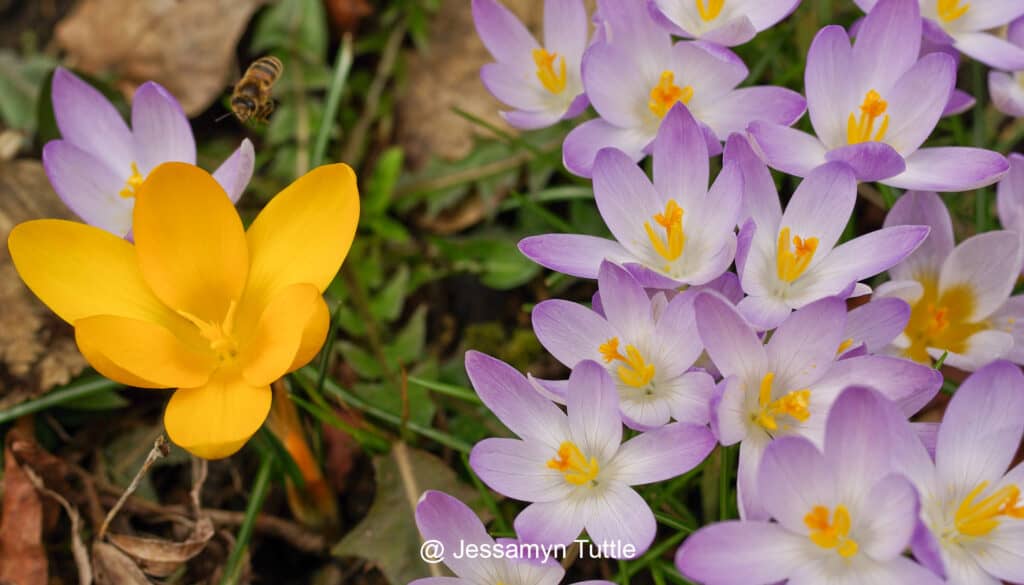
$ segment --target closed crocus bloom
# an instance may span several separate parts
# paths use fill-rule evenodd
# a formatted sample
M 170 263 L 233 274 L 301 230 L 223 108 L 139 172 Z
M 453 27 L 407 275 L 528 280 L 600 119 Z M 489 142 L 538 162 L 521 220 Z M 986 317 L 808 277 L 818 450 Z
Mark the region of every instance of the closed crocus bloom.
M 600 270 L 599 285 L 602 314 L 570 301 L 550 300 L 538 304 L 533 311 L 534 330 L 541 343 L 561 362 L 571 368 L 582 361 L 591 360 L 605 365 L 615 381 L 624 422 L 629 426 L 643 430 L 662 426 L 672 419 L 704 425 L 709 421 L 708 407 L 714 387 L 714 380 L 705 372 L 690 370 L 703 350 L 698 336 L 679 334 L 694 328 L 693 293 L 680 293 L 667 302 L 662 292 L 652 299 L 626 270 L 606 262 Z
M 1004 356 L 1024 364 L 1024 349 L 1015 345 L 1015 337 L 1024 341 L 1024 330 L 1017 322 L 1024 317 L 1024 307 L 1018 297 L 1010 298 L 1024 255 L 1019 234 L 1008 230 L 985 232 L 968 238 L 955 247 L 951 221 L 947 209 L 936 193 L 908 192 L 899 199 L 886 217 L 885 225 L 922 224 L 931 226 L 931 232 L 923 244 L 904 261 L 889 270 L 892 280 L 879 287 L 875 296 L 901 298 L 911 305 L 912 313 L 904 334 L 895 340 L 892 351 L 925 364 L 948 353 L 944 363 L 963 370 L 973 370 Z
M 1006 115 L 1016 117 L 1024 117 L 1024 64 L 1012 72 L 990 71 L 988 79 L 990 95 L 994 106 Z M 1024 51 L 1024 15 L 1010 24 L 1007 30 L 1007 40 L 1015 46 Z
M 877 181 L 900 188 L 945 191 L 964 191 L 994 183 L 1008 170 L 1004 156 L 983 149 L 963 147 L 920 148 L 932 132 L 950 100 L 956 81 L 956 61 L 943 51 L 920 56 L 922 20 L 916 0 L 881 0 L 867 13 L 852 49 L 846 31 L 837 25 L 825 27 L 816 36 L 808 52 L 805 82 L 808 110 L 816 136 L 766 121 L 755 122 L 747 129 L 771 167 L 801 177 L 828 161 L 843 161 L 852 166 L 858 181 Z
M 803 113 L 806 101 L 799 94 L 784 88 L 768 86 L 736 88 L 750 73 L 742 60 L 728 49 L 708 43 L 684 42 L 673 44 L 671 35 L 654 21 L 648 10 L 634 0 L 603 0 L 598 4 L 603 28 L 599 40 L 589 47 L 583 56 L 582 75 L 585 92 L 601 118 L 586 121 L 569 133 L 563 146 L 563 161 L 569 172 L 590 178 L 597 153 L 604 147 L 615 147 L 635 162 L 643 158 L 666 116 L 677 102 L 685 105 L 700 124 L 712 155 L 721 152 L 721 142 L 734 132 L 741 132 L 753 120 L 764 120 L 783 125 L 793 124 Z
M 915 413 L 937 393 L 942 381 L 941 375 L 931 368 L 898 358 L 872 355 L 839 358 L 845 342 L 847 314 L 844 300 L 835 297 L 823 299 L 796 311 L 775 330 L 766 344 L 728 301 L 713 293 L 702 293 L 694 300 L 698 331 L 709 356 L 723 376 L 712 404 L 712 427 L 723 445 L 739 444 L 738 493 L 741 513 L 745 518 L 765 519 L 765 512 L 756 477 L 764 449 L 774 440 L 783 436 L 802 436 L 821 446 L 826 414 L 841 391 L 850 385 L 864 385 L 875 389 L 898 403 L 907 415 Z
M 62 138 L 48 142 L 43 149 L 42 162 L 52 185 L 65 204 L 85 222 L 122 237 L 128 236 L 132 229 L 132 213 L 139 187 L 155 168 L 165 162 L 196 163 L 196 147 L 190 125 L 180 105 L 168 91 L 154 82 L 143 83 L 133 97 L 130 129 L 112 104 L 98 91 L 65 69 L 57 68 L 52 83 L 53 110 Z M 239 148 L 212 174 L 233 203 L 239 199 L 252 176 L 254 161 L 253 145 L 245 138 Z
M 588 17 L 582 0 L 544 0 L 544 46 L 540 45 L 518 18 L 496 0 L 473 0 L 472 9 L 477 31 L 485 46 L 497 62 L 485 65 L 481 71 L 482 82 L 494 96 L 514 109 L 501 114 L 510 125 L 523 129 L 534 129 L 548 126 L 560 120 L 576 117 L 586 108 L 588 103 L 583 93 L 580 69 L 582 56 L 587 44 Z
M 663 18 L 668 29 L 674 34 L 687 38 L 698 39 L 727 46 L 735 46 L 745 43 L 753 38 L 755 34 L 774 25 L 793 12 L 801 0 L 653 0 L 654 6 Z
M 532 502 L 513 522 L 519 539 L 527 543 L 559 545 L 571 543 L 585 528 L 592 542 L 620 544 L 610 555 L 633 557 L 624 545 L 631 545 L 637 555 L 649 547 L 656 533 L 656 520 L 648 504 L 631 486 L 667 480 L 688 471 L 705 459 L 715 442 L 706 426 L 676 422 L 639 435 L 623 443 L 617 389 L 605 368 L 591 360 L 578 364 L 570 377 L 567 390 L 567 414 L 536 391 L 522 374 L 504 363 L 474 351 L 466 354 L 466 366 L 471 382 L 485 405 L 519 438 L 488 438 L 474 445 L 469 464 L 486 485 L 507 497 Z
M 709 163 L 707 147 L 700 127 L 686 108 L 677 104 L 667 115 L 654 142 L 654 162 L 653 183 L 628 155 L 616 149 L 605 149 L 599 153 L 594 170 L 594 193 L 599 212 L 617 241 L 587 235 L 551 234 L 525 238 L 518 246 L 525 255 L 548 268 L 583 278 L 596 278 L 602 262 L 607 260 L 628 268 L 645 287 L 675 288 L 683 284 L 705 284 L 722 275 L 732 262 L 736 248 L 735 225 L 742 201 L 743 179 L 734 157 L 727 152 L 722 170 L 709 189 Z
M 923 529 L 918 531 L 912 544 L 915 555 L 937 572 L 946 574 L 948 585 L 998 585 L 1002 583 L 1024 584 L 1024 465 L 1011 466 L 1024 432 L 1024 378 L 1019 367 L 1004 361 L 997 361 L 976 371 L 957 390 L 947 408 L 940 426 L 933 459 L 921 443 L 913 440 L 915 432 L 903 417 L 891 412 L 888 416 L 898 438 L 893 439 L 891 452 L 898 470 L 913 482 L 921 494 Z
M 705 585 L 768 585 L 784 581 L 790 585 L 940 585 L 945 581 L 928 569 L 903 556 L 914 534 L 920 505 L 918 494 L 908 477 L 895 472 L 889 454 L 894 442 L 888 438 L 887 417 L 894 408 L 885 398 L 868 389 L 855 387 L 844 391 L 828 414 L 824 443 L 820 448 L 803 438 L 782 437 L 767 448 L 758 478 L 767 516 L 775 521 L 734 521 L 710 525 L 689 536 L 677 553 L 676 563 L 683 575 Z M 913 435 L 908 440 L 920 444 Z
M 782 212 L 773 186 L 759 191 L 747 190 L 750 220 L 744 227 L 744 233 L 753 230 L 752 238 L 741 236 L 741 241 L 749 241 L 738 253 L 741 281 L 744 291 L 749 295 L 738 304 L 741 313 L 753 324 L 761 329 L 769 329 L 779 324 L 791 311 L 821 298 L 840 294 L 861 280 L 882 272 L 901 261 L 923 241 L 928 232 L 927 226 L 898 226 L 875 231 L 836 245 L 852 213 L 856 198 L 856 183 L 852 172 L 846 164 L 833 161 L 815 169 L 801 183 Z M 860 284 L 860 293 L 871 290 Z M 766 203 L 759 200 L 766 199 L 775 203 Z
M 429 490 L 422 495 L 415 509 L 416 524 L 425 541 L 435 541 L 441 544 L 445 563 L 457 577 L 435 577 L 415 580 L 408 585 L 554 585 L 560 584 L 565 571 L 556 560 L 550 559 L 543 563 L 524 558 L 494 558 L 491 552 L 497 547 L 513 546 L 516 542 L 503 539 L 497 541 L 488 534 L 484 526 L 474 512 L 458 499 L 439 491 Z M 479 554 L 471 557 L 465 554 L 465 547 L 474 545 L 488 551 L 488 555 Z M 575 585 L 613 585 L 609 582 L 596 580 L 576 583 Z
M 235 453 L 262 424 L 271 404 L 270 382 L 312 360 L 325 339 L 329 316 L 321 294 L 333 278 L 348 251 L 357 225 L 359 205 L 354 173 L 346 165 L 330 165 L 314 169 L 274 197 L 245 232 L 237 212 L 219 184 L 205 171 L 185 163 L 165 163 L 154 170 L 139 188 L 133 213 L 135 245 L 92 226 L 60 220 L 35 220 L 14 227 L 8 243 L 16 269 L 30 289 L 60 317 L 74 326 L 78 348 L 95 369 L 117 382 L 143 388 L 177 388 L 166 409 L 164 421 L 171 440 L 202 458 L 221 458 Z
M 924 32 L 931 44 L 951 46 L 962 53 L 994 68 L 1006 70 L 1024 70 L 1024 48 L 1000 38 L 991 32 L 1024 15 L 1024 4 L 1017 0 L 919 0 L 921 13 L 925 20 Z M 855 0 L 856 4 L 866 11 L 872 10 L 879 0 Z

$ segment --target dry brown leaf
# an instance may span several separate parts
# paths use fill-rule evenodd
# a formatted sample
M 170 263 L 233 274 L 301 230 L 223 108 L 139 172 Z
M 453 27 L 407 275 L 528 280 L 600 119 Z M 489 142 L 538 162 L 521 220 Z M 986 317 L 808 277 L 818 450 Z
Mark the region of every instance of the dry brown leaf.
M 24 471 L 31 482 L 38 491 L 55 501 L 64 509 L 68 516 L 71 524 L 71 550 L 78 572 L 80 585 L 91 585 L 93 577 L 89 557 L 81 536 L 81 517 L 77 509 L 73 506 L 61 495 L 45 486 L 42 479 L 29 468 L 25 466 Z
M 151 583 L 131 558 L 113 545 L 102 542 L 94 542 L 92 549 L 92 560 L 93 570 L 97 585 L 151 585 Z
M 0 328 L 0 388 L 5 389 L 0 398 L 0 411 L 69 381 L 86 367 L 86 363 L 74 346 L 71 328 L 54 315 L 22 284 L 11 262 L 6 246 L 0 246 Z M 46 218 L 71 219 L 71 214 L 50 187 L 42 166 L 38 161 L 19 160 L 0 163 L 0 237 L 4 242 L 14 225 L 31 219 Z
M 214 534 L 213 524 L 209 517 L 203 516 L 197 521 L 189 538 L 183 542 L 174 542 L 162 539 L 140 537 L 110 533 L 106 535 L 110 542 L 137 562 L 140 568 L 147 574 L 159 577 L 168 576 L 186 562 L 202 552 Z
M 360 20 L 373 12 L 372 6 L 365 0 L 325 0 L 324 3 L 334 29 L 340 32 L 352 32 L 357 28 Z
M 4 459 L 3 494 L 2 506 L 3 516 L 0 522 L 0 583 L 13 583 L 19 585 L 46 585 L 48 581 L 48 565 L 44 548 L 41 542 L 43 529 L 43 509 L 39 494 L 24 470 L 19 465 L 8 445 Z
M 121 89 L 129 96 L 140 83 L 151 80 L 159 82 L 175 95 L 188 115 L 193 116 L 205 110 L 229 85 L 236 45 L 253 13 L 265 0 L 82 0 L 73 12 L 57 25 L 56 42 L 68 52 L 68 64 L 91 74 L 113 73 L 122 83 Z M 116 23 L 117 33 L 111 35 L 111 23 Z

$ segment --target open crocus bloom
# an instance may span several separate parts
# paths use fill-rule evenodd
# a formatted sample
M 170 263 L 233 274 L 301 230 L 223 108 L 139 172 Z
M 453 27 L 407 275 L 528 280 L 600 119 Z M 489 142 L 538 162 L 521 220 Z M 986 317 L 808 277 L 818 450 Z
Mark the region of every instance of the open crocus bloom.
M 623 442 L 617 389 L 606 369 L 593 361 L 580 362 L 572 372 L 567 389 L 567 414 L 537 392 L 519 372 L 504 363 L 476 352 L 466 353 L 467 374 L 483 402 L 520 439 L 488 438 L 474 445 L 469 461 L 475 473 L 492 489 L 508 497 L 533 503 L 519 514 L 513 523 L 520 540 L 528 543 L 562 545 L 573 541 L 585 527 L 592 543 L 620 543 L 617 555 L 630 554 L 624 545 L 632 545 L 638 555 L 649 547 L 656 533 L 656 520 L 646 501 L 629 486 L 667 480 L 688 471 L 705 459 L 714 446 L 714 438 L 705 426 L 675 422 Z
M 542 563 L 520 558 L 492 558 L 490 552 L 498 545 L 510 545 L 515 542 L 504 538 L 496 541 L 487 533 L 486 529 L 474 512 L 458 499 L 442 492 L 430 490 L 422 495 L 415 511 L 416 522 L 423 539 L 437 541 L 443 546 L 445 564 L 458 576 L 454 579 L 449 577 L 424 578 L 413 581 L 410 585 L 477 585 L 482 584 L 521 585 L 559 585 L 565 572 L 556 559 Z M 460 553 L 468 545 L 477 545 L 481 551 L 488 550 L 488 556 L 480 555 L 469 557 Z M 595 580 L 577 583 L 576 585 L 613 585 L 606 581 Z
M 156 168 L 140 187 L 133 213 L 135 245 L 95 227 L 67 221 L 38 219 L 14 227 L 8 243 L 16 269 L 30 289 L 60 317 L 75 327 L 76 342 L 83 355 L 100 373 L 123 384 L 146 388 L 176 388 L 163 418 L 171 440 L 202 458 L 221 458 L 236 452 L 263 423 L 271 403 L 270 383 L 311 360 L 325 340 L 329 316 L 321 294 L 334 277 L 352 242 L 358 218 L 358 197 L 354 174 L 346 165 L 330 165 L 315 169 L 274 197 L 246 232 L 234 207 L 218 183 L 205 171 L 185 163 L 166 163 Z
M 654 9 L 658 11 L 669 31 L 681 37 L 698 39 L 726 46 L 735 46 L 745 43 L 753 38 L 755 34 L 774 25 L 793 12 L 801 0 L 653 0 Z
M 925 20 L 924 32 L 933 44 L 947 45 L 991 67 L 1006 70 L 1024 70 L 1024 48 L 1006 41 L 991 33 L 1024 14 L 1024 4 L 1016 0 L 919 0 L 921 13 Z M 872 10 L 879 0 L 855 0 L 856 4 L 865 11 Z
M 132 231 L 132 212 L 139 187 L 152 170 L 164 162 L 196 163 L 196 147 L 190 125 L 180 105 L 168 91 L 154 82 L 143 83 L 132 98 L 131 130 L 112 104 L 98 91 L 65 69 L 57 67 L 52 80 L 52 96 L 54 115 L 63 139 L 47 142 L 42 153 L 42 161 L 50 182 L 65 204 L 85 222 L 124 238 Z M 233 203 L 238 200 L 252 176 L 254 161 L 253 145 L 245 138 L 239 148 L 215 171 L 214 176 Z
M 708 407 L 714 387 L 714 380 L 705 372 L 689 371 L 704 349 L 697 336 L 681 334 L 694 328 L 693 293 L 681 293 L 666 302 L 662 292 L 652 300 L 628 271 L 606 262 L 599 275 L 599 288 L 603 315 L 578 304 L 562 300 L 549 300 L 538 304 L 533 311 L 533 326 L 538 339 L 554 357 L 570 368 L 585 360 L 603 363 L 615 381 L 624 423 L 641 430 L 659 427 L 673 419 L 704 425 L 709 421 Z
M 775 521 L 735 521 L 709 525 L 690 536 L 677 552 L 676 565 L 686 577 L 710 585 L 768 585 L 784 581 L 791 585 L 859 585 L 864 584 L 907 585 L 940 585 L 944 581 L 929 570 L 902 555 L 913 537 L 920 507 L 918 494 L 908 478 L 893 471 L 887 437 L 886 413 L 893 407 L 885 398 L 866 388 L 850 388 L 842 393 L 828 415 L 823 449 L 802 438 L 788 437 L 777 440 L 766 450 L 758 479 L 767 514 Z
M 793 124 L 803 113 L 806 104 L 802 96 L 788 89 L 766 86 L 735 89 L 748 75 L 748 69 L 736 55 L 724 47 L 698 42 L 672 43 L 671 35 L 657 24 L 646 9 L 634 0 L 601 0 L 599 8 L 605 33 L 584 54 L 582 68 L 583 83 L 587 95 L 600 117 L 583 123 L 568 134 L 563 147 L 564 164 L 571 173 L 590 177 L 597 153 L 604 147 L 615 147 L 635 162 L 643 158 L 662 121 L 676 103 L 685 104 L 707 134 L 708 145 L 713 155 L 721 152 L 721 141 L 733 132 L 741 132 L 752 120 L 764 120 L 783 125 Z
M 529 237 L 519 243 L 520 250 L 528 257 L 553 270 L 584 278 L 596 278 L 603 261 L 608 260 L 627 267 L 646 287 L 675 288 L 682 284 L 704 284 L 722 275 L 732 262 L 736 248 L 735 226 L 742 199 L 743 179 L 731 156 L 726 156 L 723 169 L 709 190 L 709 165 L 707 148 L 698 124 L 683 106 L 676 104 L 668 114 L 655 139 L 653 183 L 628 155 L 616 149 L 605 149 L 599 153 L 594 169 L 594 192 L 598 210 L 618 242 L 587 235 L 553 234 Z
M 748 130 L 771 167 L 802 177 L 827 161 L 842 160 L 854 168 L 858 181 L 877 181 L 900 188 L 956 191 L 973 189 L 996 182 L 1008 168 L 1004 157 L 988 150 L 963 147 L 920 148 L 935 127 L 949 101 L 956 81 L 956 59 L 942 52 L 920 56 L 922 22 L 916 0 L 882 0 L 867 14 L 852 49 L 846 32 L 839 26 L 826 26 L 816 36 L 808 53 L 805 83 L 809 115 L 817 137 L 768 121 L 752 123 Z
M 924 240 L 928 232 L 926 226 L 902 226 L 877 230 L 836 246 L 853 210 L 856 199 L 856 183 L 850 167 L 843 163 L 832 162 L 813 170 L 795 191 L 784 212 L 780 211 L 774 185 L 765 190 L 747 190 L 750 220 L 744 227 L 744 232 L 754 229 L 752 240 L 741 236 L 741 241 L 749 241 L 749 252 L 745 253 L 742 245 L 738 255 L 742 287 L 749 296 L 739 303 L 738 308 L 750 322 L 761 329 L 769 329 L 781 323 L 791 311 L 821 298 L 839 294 L 861 280 L 882 272 L 902 260 Z M 774 204 L 762 203 L 758 199 L 770 199 Z
M 1024 65 L 1014 72 L 990 71 L 988 79 L 989 89 L 994 106 L 1006 115 L 1016 117 L 1024 117 Z M 1007 30 L 1007 40 L 1014 45 L 1024 51 L 1024 15 L 1010 24 Z
M 909 478 L 921 493 L 923 528 L 915 536 L 912 547 L 916 557 L 938 572 L 946 574 L 948 585 L 997 585 L 1001 583 L 1024 583 L 1024 481 L 1024 465 L 1018 465 L 1008 471 L 1024 433 L 1024 377 L 1018 367 L 1004 361 L 997 361 L 978 370 L 959 387 L 949 405 L 939 428 L 934 460 L 921 443 L 914 440 L 915 432 L 899 413 L 889 413 L 888 417 L 896 435 L 891 452 L 898 470 Z
M 579 115 L 587 106 L 580 74 L 582 56 L 587 44 L 588 20 L 583 0 L 545 0 L 544 25 L 544 46 L 540 45 L 518 18 L 496 0 L 472 0 L 472 11 L 477 31 L 485 46 L 497 62 L 485 65 L 481 71 L 482 81 L 493 96 L 515 109 L 501 114 L 510 125 L 523 129 L 541 128 Z
M 1024 340 L 1024 331 L 1017 322 L 1024 317 L 1024 306 L 1009 297 L 1021 268 L 1024 252 L 1019 234 L 1011 231 L 991 231 L 972 236 L 954 247 L 952 225 L 947 208 L 937 194 L 926 192 L 908 192 L 899 199 L 886 217 L 885 225 L 922 224 L 931 226 L 931 232 L 923 244 L 903 262 L 889 270 L 892 280 L 878 287 L 876 297 L 900 297 L 911 305 L 912 313 L 904 334 L 895 340 L 892 351 L 925 364 L 947 353 L 945 364 L 964 370 L 973 370 L 1000 357 L 1024 357 L 1015 346 L 1015 336 Z
M 723 446 L 741 442 L 738 475 L 739 507 L 745 518 L 765 519 L 765 512 L 756 479 L 763 451 L 773 439 L 786 435 L 802 435 L 820 446 L 827 411 L 842 390 L 851 385 L 870 386 L 900 404 L 907 416 L 916 412 L 936 394 L 942 382 L 941 374 L 931 368 L 898 358 L 869 355 L 839 359 L 838 354 L 848 340 L 843 338 L 847 316 L 845 302 L 835 297 L 823 299 L 796 311 L 777 328 L 766 345 L 729 302 L 712 293 L 702 293 L 694 300 L 698 330 L 709 355 L 724 377 L 712 406 L 712 426 Z

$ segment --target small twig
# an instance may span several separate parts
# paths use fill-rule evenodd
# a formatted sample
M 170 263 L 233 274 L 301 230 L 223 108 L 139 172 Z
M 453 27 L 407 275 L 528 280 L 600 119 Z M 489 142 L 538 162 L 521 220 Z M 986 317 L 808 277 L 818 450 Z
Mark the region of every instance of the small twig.
M 40 477 L 29 466 L 21 466 L 26 476 L 38 491 L 58 502 L 68 515 L 71 523 L 71 549 L 78 572 L 80 585 L 91 585 L 93 578 L 91 565 L 88 552 L 81 538 L 81 517 L 77 510 L 62 496 L 46 487 Z
M 190 492 L 190 500 L 195 518 L 198 519 L 201 511 L 201 490 L 207 478 L 208 472 L 208 460 L 192 456 L 192 482 L 193 486 Z
M 128 497 L 136 491 L 142 479 L 155 462 L 159 459 L 168 455 L 169 449 L 165 436 L 162 434 L 157 437 L 151 450 L 146 459 L 128 487 L 108 513 L 96 536 L 96 541 L 102 541 L 110 523 L 124 504 Z

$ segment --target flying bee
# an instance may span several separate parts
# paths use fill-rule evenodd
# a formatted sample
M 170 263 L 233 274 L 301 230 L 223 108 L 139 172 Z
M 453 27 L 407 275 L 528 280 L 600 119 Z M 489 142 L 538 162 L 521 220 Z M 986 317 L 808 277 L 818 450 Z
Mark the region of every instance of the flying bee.
M 245 73 L 234 87 L 230 102 L 230 108 L 238 120 L 244 123 L 250 120 L 261 122 L 267 122 L 270 115 L 274 110 L 275 102 L 271 97 L 271 89 L 283 71 L 283 64 L 279 59 L 273 56 L 264 56 L 251 63 Z

